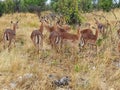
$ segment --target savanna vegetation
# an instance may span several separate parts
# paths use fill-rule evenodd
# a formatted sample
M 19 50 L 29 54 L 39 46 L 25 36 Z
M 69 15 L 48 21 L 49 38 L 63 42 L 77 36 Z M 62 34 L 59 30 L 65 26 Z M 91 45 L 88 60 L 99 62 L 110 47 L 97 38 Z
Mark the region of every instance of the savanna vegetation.
M 119 38 L 120 20 L 119 16 L 120 12 L 119 6 L 120 7 L 120 0 L 51 0 L 51 3 L 47 4 L 46 3 L 47 0 L 5 0 L 0 2 L 0 62 L 0 90 L 119 90 L 120 88 L 120 52 L 119 54 L 120 48 Z M 36 37 L 31 40 L 31 34 L 34 30 L 38 30 L 41 31 L 39 35 L 41 37 Z M 42 39 L 43 41 L 43 46 L 38 52 L 34 44 L 36 42 L 39 44 Z M 8 41 L 15 36 L 15 37 L 15 46 L 14 43 L 14 39 L 10 42 L 12 42 L 8 48 L 8 42 L 4 43 L 4 40 Z M 62 48 L 52 48 L 56 45 L 62 40 L 63 40 L 62 44 Z M 84 35 L 87 35 L 85 36 L 80 32 L 86 29 L 93 31 Z M 56 37 L 51 38 L 52 41 L 50 41 L 50 36 L 57 35 L 57 39 Z M 70 30 L 66 31 L 65 26 L 69 26 Z M 16 32 L 9 30 L 11 29 L 16 29 Z M 53 27 L 52 29 L 48 30 L 48 26 L 49 28 Z M 4 49 L 4 44 L 7 46 Z M 63 80 L 64 77 L 68 78 Z M 60 29 L 61 31 L 56 31 Z M 15 27 L 13 28 L 13 24 Z M 50 44 L 53 42 L 54 44 Z

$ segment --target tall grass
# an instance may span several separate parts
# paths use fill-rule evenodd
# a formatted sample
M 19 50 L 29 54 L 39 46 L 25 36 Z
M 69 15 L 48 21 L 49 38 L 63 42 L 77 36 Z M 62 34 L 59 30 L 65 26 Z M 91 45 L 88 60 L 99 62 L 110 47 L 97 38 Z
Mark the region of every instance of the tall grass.
M 49 75 L 54 75 L 58 78 L 60 78 L 64 76 L 69 76 L 71 80 L 69 87 L 73 90 L 119 90 L 120 88 L 120 67 L 116 66 L 115 62 L 120 61 L 118 52 L 117 51 L 117 46 L 118 40 L 116 32 L 117 28 L 113 30 L 112 37 L 113 37 L 113 41 L 111 43 L 111 39 L 110 36 L 102 42 L 100 46 L 98 46 L 98 55 L 94 50 L 90 50 L 88 47 L 84 52 L 79 53 L 78 50 L 77 45 L 76 43 L 72 44 L 70 44 L 70 42 L 67 43 L 64 50 L 65 53 L 57 53 L 53 50 L 51 50 L 51 46 L 48 43 L 48 37 L 49 33 L 44 33 L 45 37 L 44 38 L 44 45 L 43 50 L 42 52 L 41 50 L 39 55 L 35 53 L 35 49 L 31 40 L 30 39 L 30 35 L 32 31 L 38 28 L 40 24 L 38 19 L 36 15 L 28 13 L 24 14 L 25 13 L 15 13 L 17 14 L 9 15 L 3 15 L 0 19 L 0 41 L 1 39 L 2 40 L 2 36 L 4 31 L 6 27 L 11 27 L 10 21 L 15 19 L 16 17 L 20 18 L 19 27 L 19 28 L 16 33 L 16 48 L 12 47 L 11 51 L 9 53 L 7 49 L 4 50 L 2 46 L 3 45 L 2 41 L 0 43 L 0 90 L 53 90 L 67 90 L 68 87 L 61 87 L 61 89 L 57 87 L 52 87 L 52 84 Z M 116 21 L 114 17 L 111 12 L 109 13 L 97 12 L 97 14 L 101 14 L 102 13 L 106 15 L 107 19 L 109 19 L 111 23 Z M 94 19 L 89 17 L 93 17 L 91 13 L 85 15 L 86 17 L 87 22 L 91 22 L 93 26 L 94 24 Z M 119 16 L 119 14 L 120 10 L 116 10 L 116 15 Z M 25 76 L 30 74 L 32 76 L 28 78 L 24 78 Z M 113 23 L 110 25 L 112 26 L 114 24 Z

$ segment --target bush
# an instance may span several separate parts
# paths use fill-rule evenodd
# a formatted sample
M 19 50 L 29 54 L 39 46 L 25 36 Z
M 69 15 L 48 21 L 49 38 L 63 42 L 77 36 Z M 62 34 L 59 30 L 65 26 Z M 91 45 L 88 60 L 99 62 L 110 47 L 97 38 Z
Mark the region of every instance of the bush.
M 111 10 L 112 8 L 112 4 L 113 6 L 112 0 L 99 0 L 98 4 L 100 9 L 104 10 L 102 11 L 107 11 L 107 12 Z
M 0 15 L 1 17 L 4 11 L 4 7 L 3 2 L 0 1 Z
M 79 12 L 78 7 L 78 0 L 60 0 L 58 1 L 53 3 L 52 6 L 55 11 L 56 12 L 62 14 L 64 17 L 66 22 L 70 24 L 74 24 L 79 23 L 83 20 L 82 19 Z

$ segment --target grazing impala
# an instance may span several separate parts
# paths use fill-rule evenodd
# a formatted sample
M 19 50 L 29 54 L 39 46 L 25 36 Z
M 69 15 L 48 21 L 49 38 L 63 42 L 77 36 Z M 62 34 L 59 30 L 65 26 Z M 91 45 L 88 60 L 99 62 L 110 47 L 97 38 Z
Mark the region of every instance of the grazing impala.
M 10 47 L 13 40 L 14 44 L 15 47 L 15 44 L 16 34 L 16 30 L 18 27 L 18 21 L 15 23 L 14 24 L 12 20 L 11 23 L 12 25 L 13 23 L 13 29 L 8 28 L 8 29 L 5 30 L 3 37 L 3 41 L 4 45 L 3 44 L 4 50 L 6 46 L 6 42 L 9 41 L 8 45 L 8 49 L 10 49 Z
M 43 31 L 44 25 L 43 19 L 40 20 L 41 23 L 40 28 L 38 30 L 34 30 L 31 34 L 31 39 L 33 42 L 33 43 L 37 50 L 39 53 L 39 51 L 43 46 L 43 33 L 42 35 Z

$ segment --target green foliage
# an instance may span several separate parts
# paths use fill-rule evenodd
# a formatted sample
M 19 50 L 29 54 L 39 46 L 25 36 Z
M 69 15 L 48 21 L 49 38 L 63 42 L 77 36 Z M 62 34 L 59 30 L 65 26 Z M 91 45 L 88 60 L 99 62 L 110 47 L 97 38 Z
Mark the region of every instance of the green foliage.
M 115 3 L 116 1 L 116 4 L 114 4 L 113 5 L 113 0 L 51 0 L 51 5 L 47 5 L 45 4 L 47 0 L 3 0 L 5 1 L 0 1 L 0 16 L 4 13 L 22 12 L 40 12 L 44 10 L 53 10 L 59 14 L 62 14 L 63 15 L 66 22 L 70 24 L 80 23 L 81 22 L 83 18 L 80 14 L 81 11 L 86 12 L 90 12 L 95 9 L 99 10 L 110 11 L 112 9 L 118 7 L 116 8 L 120 7 L 120 1 L 118 4 L 117 0 L 114 0 Z
M 29 11 L 30 12 L 34 12 L 35 11 L 40 12 L 40 11 L 45 9 L 45 2 L 48 0 L 4 0 L 6 1 L 1 2 L 3 1 L 0 1 L 0 13 L 2 16 L 2 13 L 6 13 L 21 12 L 25 12 Z
M 109 11 L 112 9 L 112 4 L 113 6 L 112 0 L 99 0 L 98 4 L 100 9 L 104 9 L 103 10 L 108 12 Z
M 14 8 L 15 4 L 14 4 L 13 0 L 5 0 L 4 3 L 4 8 L 5 6 L 4 11 L 6 13 L 13 13 L 14 12 Z
M 4 7 L 3 2 L 0 2 L 0 15 L 1 17 L 4 11 Z
M 24 11 L 35 12 L 33 11 L 41 12 L 39 11 L 44 10 L 45 6 L 45 2 L 48 0 L 21 0 L 21 10 Z
M 75 71 L 78 72 L 80 71 L 80 66 L 79 65 L 75 65 Z
M 58 0 L 60 1 L 54 0 L 56 1 L 52 3 L 52 6 L 54 10 L 58 13 L 62 14 L 64 17 L 67 23 L 71 24 L 80 23 L 81 21 L 80 12 L 79 14 L 78 7 L 78 0 Z
M 94 0 L 79 0 L 79 10 L 83 10 L 81 11 L 86 12 L 92 11 L 93 7 L 92 1 Z
M 103 39 L 98 39 L 96 43 L 98 46 L 102 46 L 101 45 L 103 41 Z
M 25 0 L 21 0 L 20 3 L 20 11 L 25 12 L 27 11 L 27 7 L 24 1 Z

